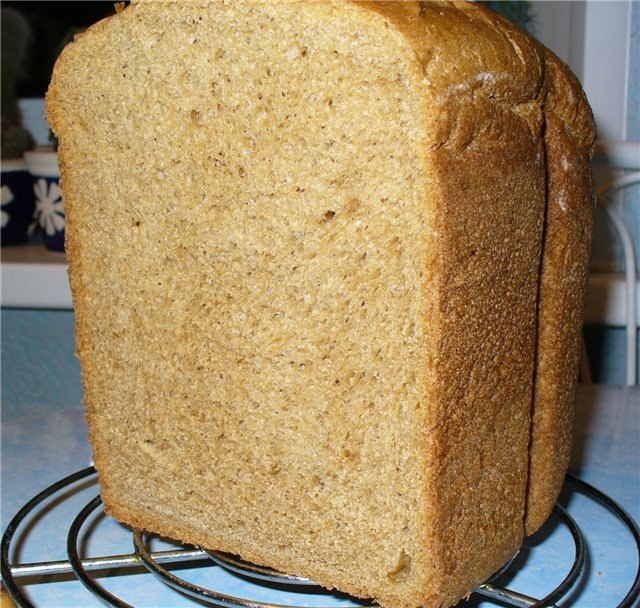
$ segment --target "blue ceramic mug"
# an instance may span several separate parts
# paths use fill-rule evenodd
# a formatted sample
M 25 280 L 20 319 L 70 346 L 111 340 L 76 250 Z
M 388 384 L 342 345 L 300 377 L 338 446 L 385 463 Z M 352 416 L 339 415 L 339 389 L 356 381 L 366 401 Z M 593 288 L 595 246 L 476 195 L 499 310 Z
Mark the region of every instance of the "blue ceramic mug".
M 34 194 L 31 176 L 25 162 L 20 159 L 1 161 L 1 233 L 2 245 L 17 245 L 26 241 L 29 235 L 29 228 L 34 219 Z
M 37 150 L 25 153 L 25 159 L 32 177 L 33 189 L 35 197 L 35 215 L 42 232 L 46 248 L 53 251 L 64 252 L 64 236 L 65 218 L 62 197 L 59 182 L 59 170 L 56 152 L 51 150 Z

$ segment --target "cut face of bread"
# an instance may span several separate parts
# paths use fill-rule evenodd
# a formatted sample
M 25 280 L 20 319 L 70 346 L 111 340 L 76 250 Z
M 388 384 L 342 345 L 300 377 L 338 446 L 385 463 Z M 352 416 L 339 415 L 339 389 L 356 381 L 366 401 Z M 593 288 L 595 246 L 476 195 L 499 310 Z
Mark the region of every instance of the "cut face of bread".
M 430 3 L 146 2 L 140 2 L 95 26 L 66 49 L 58 63 L 47 99 L 48 116 L 58 136 L 67 221 L 67 248 L 90 433 L 106 511 L 128 524 L 212 549 L 222 550 L 391 607 L 449 606 L 468 593 L 516 552 L 524 532 L 537 326 L 538 283 L 546 203 L 546 163 L 543 142 L 542 56 L 532 42 L 477 9 Z M 459 48 L 460 36 L 477 47 Z

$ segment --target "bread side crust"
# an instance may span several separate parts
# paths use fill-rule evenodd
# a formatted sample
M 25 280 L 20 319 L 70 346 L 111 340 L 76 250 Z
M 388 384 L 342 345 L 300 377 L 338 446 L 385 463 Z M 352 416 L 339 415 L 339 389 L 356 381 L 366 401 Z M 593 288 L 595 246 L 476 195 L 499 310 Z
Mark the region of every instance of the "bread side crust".
M 592 114 L 578 81 L 569 70 L 554 54 L 544 48 L 546 63 L 544 92 L 545 124 L 545 150 L 547 161 L 547 206 L 540 285 L 538 341 L 526 517 L 526 533 L 531 534 L 541 527 L 549 516 L 560 492 L 570 460 L 584 303 L 588 276 L 595 201 L 589 165 L 595 137 L 595 127 Z

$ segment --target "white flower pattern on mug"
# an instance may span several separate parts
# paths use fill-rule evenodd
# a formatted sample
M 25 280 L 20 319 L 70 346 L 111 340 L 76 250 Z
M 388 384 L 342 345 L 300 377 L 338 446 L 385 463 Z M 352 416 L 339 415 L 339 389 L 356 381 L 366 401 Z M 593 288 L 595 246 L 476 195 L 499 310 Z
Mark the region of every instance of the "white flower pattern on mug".
M 14 196 L 10 189 L 7 185 L 2 185 L 0 195 L 0 203 L 3 208 L 12 202 L 14 198 Z M 1 227 L 5 228 L 10 220 L 10 216 L 8 212 L 3 209 L 1 211 Z
M 64 229 L 65 222 L 61 191 L 58 182 L 53 182 L 48 185 L 46 179 L 38 179 L 34 186 L 34 191 L 36 199 L 36 209 L 35 214 L 41 227 L 42 227 L 48 236 L 53 236 L 55 233 Z

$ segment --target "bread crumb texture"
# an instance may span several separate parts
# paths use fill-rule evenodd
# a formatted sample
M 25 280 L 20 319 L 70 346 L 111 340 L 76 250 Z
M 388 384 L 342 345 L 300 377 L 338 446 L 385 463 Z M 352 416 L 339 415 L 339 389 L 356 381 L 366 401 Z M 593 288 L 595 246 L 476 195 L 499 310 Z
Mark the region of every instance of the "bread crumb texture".
M 374 597 L 387 608 L 447 607 L 466 595 L 517 551 L 524 533 L 538 321 L 539 274 L 547 209 L 546 91 L 544 50 L 528 37 L 476 6 L 435 2 L 249 2 L 141 0 L 94 26 L 63 50 L 47 96 L 47 115 L 58 137 L 67 226 L 67 249 L 90 434 L 107 512 L 126 523 L 198 545 L 226 551 L 361 597 Z M 574 294 L 583 288 L 579 277 L 563 293 Z M 582 164 L 588 143 L 576 143 Z M 579 305 L 569 310 L 579 324 Z

